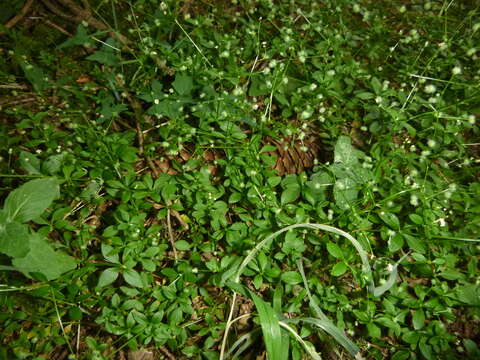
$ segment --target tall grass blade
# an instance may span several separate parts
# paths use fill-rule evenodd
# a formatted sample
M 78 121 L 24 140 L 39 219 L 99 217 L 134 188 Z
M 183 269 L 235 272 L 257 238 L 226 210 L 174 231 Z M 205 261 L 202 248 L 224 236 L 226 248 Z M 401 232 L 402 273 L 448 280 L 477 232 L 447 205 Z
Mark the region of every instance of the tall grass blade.
M 250 291 L 250 296 L 254 302 L 258 312 L 268 358 L 271 360 L 288 360 L 288 351 L 284 351 L 284 347 L 282 334 L 278 318 L 273 308 L 267 303 L 254 293 Z
M 308 323 L 310 323 L 322 329 L 331 336 L 353 356 L 356 357 L 360 354 L 360 350 L 346 335 L 343 330 L 339 328 L 330 320 L 326 316 L 316 303 L 315 299 L 312 296 L 308 284 L 304 271 L 302 263 L 300 259 L 297 263 L 300 273 L 302 277 L 309 301 L 310 306 L 312 307 L 319 319 L 312 318 L 308 318 L 298 319 Z

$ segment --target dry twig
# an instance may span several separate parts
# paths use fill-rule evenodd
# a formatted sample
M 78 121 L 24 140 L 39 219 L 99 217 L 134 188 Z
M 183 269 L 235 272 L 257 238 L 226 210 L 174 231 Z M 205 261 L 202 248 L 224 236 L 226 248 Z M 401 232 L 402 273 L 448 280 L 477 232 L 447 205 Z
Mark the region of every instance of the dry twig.
M 23 18 L 24 18 L 30 9 L 33 3 L 33 0 L 27 0 L 25 4 L 21 10 L 19 14 L 16 15 L 5 24 L 5 27 L 8 29 L 12 28 Z M 0 36 L 1 35 L 5 32 L 0 32 Z

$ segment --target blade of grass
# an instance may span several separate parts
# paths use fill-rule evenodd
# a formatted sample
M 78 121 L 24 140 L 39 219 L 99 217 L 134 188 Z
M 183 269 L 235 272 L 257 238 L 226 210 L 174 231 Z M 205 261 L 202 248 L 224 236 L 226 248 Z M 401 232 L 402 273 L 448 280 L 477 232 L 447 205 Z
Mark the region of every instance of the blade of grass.
M 228 359 L 231 355 L 232 360 L 238 358 L 253 342 L 257 336 L 257 333 L 261 330 L 258 328 L 255 329 L 241 336 L 234 342 L 229 350 L 226 355 Z
M 315 300 L 312 296 L 310 291 L 301 260 L 298 260 L 297 264 L 300 273 L 302 277 L 309 301 L 310 305 L 316 313 L 319 319 L 309 318 L 304 319 L 305 322 L 314 324 L 315 325 L 323 330 L 331 336 L 341 345 L 353 356 L 356 357 L 360 354 L 360 350 L 346 335 L 343 330 L 339 328 L 330 320 L 327 317 L 323 312 L 317 305 Z
M 284 348 L 281 329 L 279 324 L 279 320 L 273 308 L 256 294 L 250 291 L 250 295 L 255 304 L 256 308 L 258 312 L 268 358 L 271 360 L 277 360 L 288 359 L 288 352 L 284 352 Z
M 312 359 L 317 360 L 321 360 L 322 358 L 321 357 L 310 344 L 307 344 L 300 336 L 297 332 L 284 322 L 280 321 L 279 325 L 291 333 L 294 337 L 305 349 Z
M 244 259 L 238 270 L 234 281 L 238 282 L 242 273 L 245 268 L 256 255 L 261 248 L 271 240 L 282 233 L 292 229 L 301 227 L 325 231 L 339 235 L 349 240 L 358 252 L 362 262 L 362 272 L 368 284 L 368 291 L 372 293 L 376 298 L 389 289 L 382 286 L 376 289 L 372 272 L 368 259 L 368 255 L 361 244 L 352 236 L 344 231 L 334 227 L 322 224 L 315 224 L 303 223 L 301 224 L 296 224 L 287 226 L 268 236 L 257 244 Z M 396 278 L 396 272 L 391 272 L 389 278 L 386 282 L 393 285 L 392 278 Z

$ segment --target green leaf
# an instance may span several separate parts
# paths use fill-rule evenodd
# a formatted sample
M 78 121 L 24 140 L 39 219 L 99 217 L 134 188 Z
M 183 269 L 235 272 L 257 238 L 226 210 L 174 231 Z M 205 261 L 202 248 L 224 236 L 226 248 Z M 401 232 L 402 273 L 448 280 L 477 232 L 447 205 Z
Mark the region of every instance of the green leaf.
M 423 219 L 420 215 L 412 213 L 413 214 L 409 214 L 408 216 L 412 222 L 413 222 L 418 225 L 422 225 L 423 223 Z
M 250 291 L 250 295 L 255 304 L 257 310 L 260 318 L 260 323 L 262 330 L 265 345 L 268 356 L 269 359 L 282 360 L 288 360 L 288 352 L 286 353 L 282 351 L 283 345 L 282 333 L 277 315 L 272 307 L 254 293 Z
M 400 223 L 396 215 L 392 213 L 383 211 L 378 214 L 382 221 L 383 221 L 391 228 L 397 230 L 399 230 L 400 226 Z
M 177 188 L 176 188 L 175 184 L 166 184 L 162 189 L 161 194 L 163 198 L 166 202 L 174 200 L 176 197 L 176 192 Z
M 20 153 L 19 161 L 20 159 L 20 164 L 24 170 L 26 170 L 28 174 L 35 175 L 41 174 L 40 173 L 40 161 L 35 155 L 28 152 L 22 151 Z
M 409 247 L 416 252 L 423 254 L 426 252 L 425 242 L 421 239 L 404 233 L 402 233 L 404 238 L 405 238 Z
M 274 187 L 278 185 L 281 181 L 281 177 L 279 176 L 272 176 L 267 179 L 268 184 L 272 187 Z
M 347 271 L 348 267 L 347 266 L 344 262 L 340 262 L 336 264 L 335 264 L 331 270 L 331 275 L 335 276 L 339 276 L 343 274 Z
M 53 200 L 59 196 L 59 186 L 58 181 L 54 178 L 44 178 L 29 181 L 11 192 L 5 201 L 4 209 L 8 217 L 9 221 L 27 222 L 41 215 L 45 210 L 51 204 Z
M 388 247 L 390 252 L 395 252 L 399 250 L 403 247 L 404 243 L 404 239 L 403 239 L 402 235 L 397 233 L 393 236 L 389 238 L 388 243 Z
M 132 286 L 141 288 L 145 286 L 144 285 L 141 277 L 139 273 L 136 271 L 132 269 L 128 269 L 123 272 L 123 277 L 126 282 Z
M 357 93 L 355 96 L 363 100 L 366 100 L 375 98 L 375 94 L 368 92 L 359 92 L 361 93 Z
M 343 258 L 343 253 L 340 247 L 336 244 L 332 242 L 328 242 L 327 245 L 327 250 L 330 254 L 331 255 L 336 258 L 339 259 Z
M 333 188 L 335 202 L 338 207 L 343 210 L 347 210 L 351 208 L 351 207 L 358 197 L 358 191 L 356 188 L 356 182 L 352 179 L 348 177 L 337 180 L 334 185 L 334 190 Z
M 281 203 L 282 205 L 290 203 L 298 199 L 298 198 L 300 194 L 300 186 L 297 184 L 289 184 L 282 193 L 281 198 Z
M 177 74 L 173 83 L 172 84 L 173 88 L 181 95 L 187 95 L 192 91 L 193 87 L 193 80 L 190 76 Z
M 367 328 L 369 336 L 370 336 L 377 339 L 381 337 L 381 331 L 379 327 L 372 322 L 371 322 L 367 324 Z
M 104 287 L 109 285 L 113 283 L 118 277 L 119 273 L 119 269 L 117 268 L 109 268 L 105 270 L 100 274 L 98 282 L 97 287 Z
M 458 300 L 472 306 L 479 306 L 480 308 L 480 288 L 478 285 L 474 284 L 467 284 L 469 285 L 460 286 L 456 288 L 456 295 Z
M 7 216 L 3 210 L 0 213 L 0 252 L 5 254 L 11 257 L 22 257 L 26 256 L 28 252 L 30 247 L 29 242 L 30 234 L 27 226 L 23 224 L 17 222 L 13 222 L 5 223 L 2 220 Z
M 412 318 L 413 326 L 415 330 L 419 330 L 423 328 L 425 323 L 425 314 L 423 310 L 421 309 L 417 309 L 413 314 Z
M 231 204 L 236 203 L 241 200 L 242 196 L 242 194 L 238 192 L 233 192 L 229 197 L 228 202 Z
M 340 136 L 337 141 L 334 150 L 334 163 L 342 163 L 348 166 L 358 164 L 358 159 L 354 148 L 352 147 L 350 138 L 346 136 Z
M 47 173 L 51 175 L 55 174 L 60 170 L 62 165 L 68 153 L 64 152 L 63 153 L 52 155 L 47 158 L 43 163 L 42 165 L 42 169 Z
M 102 243 L 101 246 L 101 250 L 102 254 L 105 259 L 106 260 L 112 263 L 114 263 L 118 264 L 119 262 L 119 257 L 118 252 L 115 252 L 113 247 L 107 244 Z
M 62 274 L 75 268 L 76 264 L 75 260 L 71 257 L 58 251 L 53 250 L 49 243 L 39 235 L 35 233 L 30 235 L 29 241 L 30 243 L 30 250 L 25 257 L 12 259 L 12 264 L 21 272 L 28 276 L 32 273 L 40 273 L 45 276 L 49 280 L 57 279 Z
M 293 285 L 298 284 L 302 282 L 302 278 L 300 274 L 300 273 L 293 271 L 288 271 L 281 274 L 281 280 L 290 285 Z
M 432 347 L 428 344 L 426 343 L 427 339 L 426 337 L 425 337 L 420 340 L 418 345 L 421 353 L 427 360 L 433 359 L 432 354 Z
M 191 245 L 190 243 L 189 243 L 185 240 L 180 240 L 175 242 L 175 248 L 181 251 L 186 251 L 190 249 Z

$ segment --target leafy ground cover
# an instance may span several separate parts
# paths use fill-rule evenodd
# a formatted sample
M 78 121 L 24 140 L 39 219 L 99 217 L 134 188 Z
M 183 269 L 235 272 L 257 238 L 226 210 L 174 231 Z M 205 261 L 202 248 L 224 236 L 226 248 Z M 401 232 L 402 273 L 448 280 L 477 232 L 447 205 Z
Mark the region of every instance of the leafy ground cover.
M 480 326 L 479 256 L 480 252 L 480 65 L 480 8 L 471 1 L 322 1 L 292 0 L 174 1 L 138 0 L 134 1 L 8 0 L 0 5 L 0 176 L 1 183 L 0 236 L 0 359 L 135 359 L 139 356 L 170 359 L 435 359 L 479 358 Z

